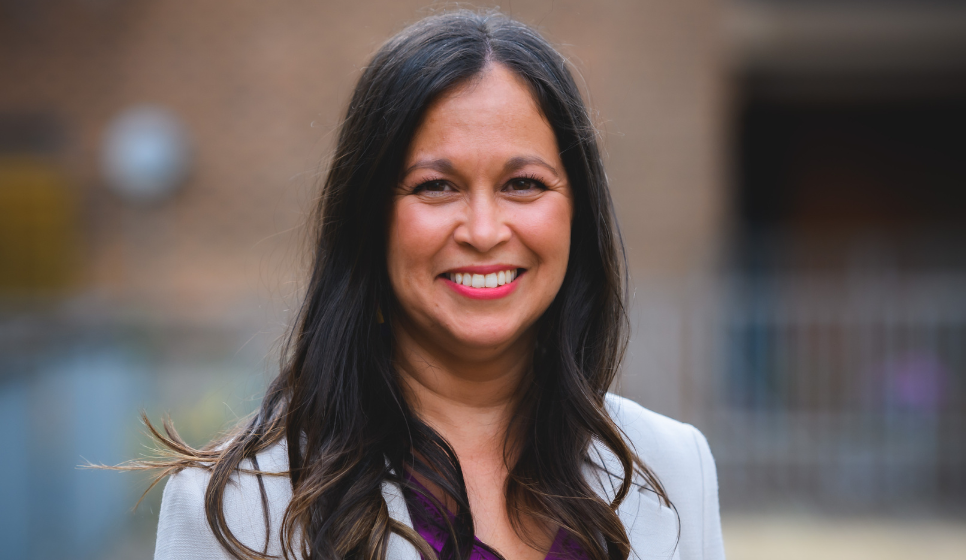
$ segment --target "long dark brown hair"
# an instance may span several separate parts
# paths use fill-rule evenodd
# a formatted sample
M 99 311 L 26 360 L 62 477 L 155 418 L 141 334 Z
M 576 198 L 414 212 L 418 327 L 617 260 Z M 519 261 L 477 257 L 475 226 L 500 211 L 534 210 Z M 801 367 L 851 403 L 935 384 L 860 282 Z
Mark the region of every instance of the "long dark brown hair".
M 425 18 L 396 35 L 380 48 L 362 74 L 346 111 L 314 220 L 314 253 L 308 290 L 285 347 L 280 373 L 271 384 L 258 411 L 231 433 L 197 450 L 185 444 L 167 422 L 163 434 L 149 426 L 167 454 L 163 460 L 131 463 L 136 468 L 162 468 L 159 478 L 184 468 L 199 467 L 210 471 L 204 511 L 217 540 L 236 558 L 266 558 L 264 553 L 245 547 L 229 529 L 223 508 L 226 486 L 239 471 L 258 471 L 256 453 L 285 441 L 293 494 L 280 529 L 285 558 L 385 560 L 390 534 L 398 533 L 429 558 L 437 556 L 417 532 L 390 517 L 381 489 L 387 480 L 411 492 L 420 491 L 404 473 L 413 472 L 439 488 L 457 513 L 441 556 L 446 560 L 466 560 L 474 540 L 473 520 L 458 458 L 448 443 L 415 415 L 403 396 L 393 363 L 392 311 L 396 308 L 386 266 L 387 221 L 393 186 L 397 183 L 407 149 L 428 106 L 443 93 L 479 75 L 490 64 L 502 64 L 525 81 L 554 132 L 575 199 L 568 270 L 557 296 L 538 322 L 531 370 L 511 430 L 519 441 L 505 490 L 509 518 L 523 539 L 525 518 L 568 529 L 591 560 L 626 560 L 631 549 L 616 509 L 636 482 L 668 501 L 660 482 L 629 447 L 604 408 L 605 395 L 616 374 L 627 341 L 626 268 L 595 130 L 565 59 L 533 29 L 495 12 L 458 11 Z M 609 450 L 620 462 L 619 483 L 611 503 L 599 497 L 584 476 L 593 443 Z M 267 496 L 259 476 L 263 505 Z

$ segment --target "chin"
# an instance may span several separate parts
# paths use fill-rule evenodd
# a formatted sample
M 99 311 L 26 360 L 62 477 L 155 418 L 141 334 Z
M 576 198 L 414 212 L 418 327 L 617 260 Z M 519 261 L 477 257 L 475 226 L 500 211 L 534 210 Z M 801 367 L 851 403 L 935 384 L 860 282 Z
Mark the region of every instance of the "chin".
M 522 331 L 519 329 L 509 329 L 501 326 L 501 328 L 485 329 L 461 329 L 455 332 L 451 331 L 450 336 L 457 342 L 465 347 L 481 350 L 490 349 L 509 345 L 519 339 Z

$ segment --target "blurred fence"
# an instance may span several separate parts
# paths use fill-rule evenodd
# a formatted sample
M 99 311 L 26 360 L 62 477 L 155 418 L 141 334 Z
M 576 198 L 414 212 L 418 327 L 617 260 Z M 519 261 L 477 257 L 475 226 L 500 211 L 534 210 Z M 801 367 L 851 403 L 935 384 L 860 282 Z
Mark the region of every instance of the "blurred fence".
M 840 278 L 813 276 L 746 277 L 730 282 L 722 306 L 698 323 L 711 332 L 713 369 L 717 371 L 709 396 L 707 427 L 716 455 L 724 504 L 735 507 L 777 502 L 784 506 L 799 504 L 846 509 L 904 508 L 914 503 L 927 508 L 961 508 L 966 502 L 966 289 L 966 275 L 899 275 L 882 273 Z
M 63 309 L 58 313 L 0 314 L 0 441 L 4 460 L 0 462 L 0 559 L 150 557 L 160 492 L 153 491 L 134 516 L 131 510 L 151 479 L 146 475 L 90 470 L 79 467 L 89 461 L 109 465 L 154 454 L 144 445 L 154 445 L 142 435 L 137 417 L 139 407 L 145 409 L 156 423 L 163 412 L 170 412 L 182 436 L 197 446 L 256 406 L 263 387 L 269 335 L 261 336 L 258 325 L 201 326 L 109 317 L 91 311 L 70 313 Z M 123 539 L 133 539 L 132 551 L 115 551 Z

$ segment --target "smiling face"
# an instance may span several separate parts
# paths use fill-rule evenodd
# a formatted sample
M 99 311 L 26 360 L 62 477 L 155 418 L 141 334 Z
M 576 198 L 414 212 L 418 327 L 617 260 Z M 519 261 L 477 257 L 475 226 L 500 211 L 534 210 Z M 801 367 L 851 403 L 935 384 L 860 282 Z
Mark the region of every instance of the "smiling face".
M 558 292 L 567 268 L 573 207 L 572 195 L 553 131 L 524 82 L 502 65 L 489 65 L 482 75 L 436 100 L 429 108 L 412 141 L 393 200 L 388 235 L 387 273 L 399 305 L 393 325 L 424 347 L 436 347 L 457 354 L 498 351 L 523 340 Z

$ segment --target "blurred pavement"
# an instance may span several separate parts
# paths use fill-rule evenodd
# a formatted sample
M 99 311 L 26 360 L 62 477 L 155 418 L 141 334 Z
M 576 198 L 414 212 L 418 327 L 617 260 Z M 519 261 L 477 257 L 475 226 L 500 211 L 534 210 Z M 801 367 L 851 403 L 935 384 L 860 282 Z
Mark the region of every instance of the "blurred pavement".
M 797 514 L 759 515 L 729 514 L 722 517 L 727 557 L 731 560 L 866 560 L 904 560 L 919 559 L 942 560 L 963 560 L 966 556 L 966 520 L 934 518 L 895 519 L 820 517 Z

